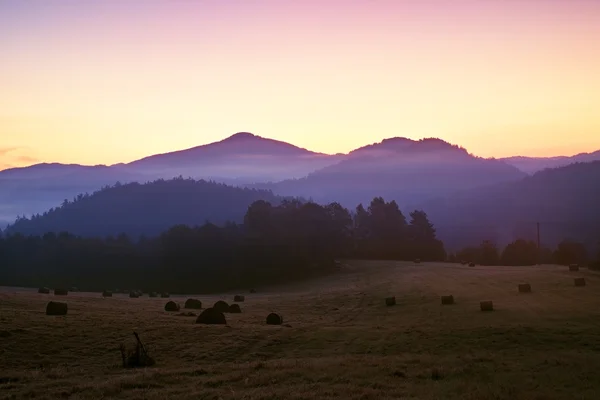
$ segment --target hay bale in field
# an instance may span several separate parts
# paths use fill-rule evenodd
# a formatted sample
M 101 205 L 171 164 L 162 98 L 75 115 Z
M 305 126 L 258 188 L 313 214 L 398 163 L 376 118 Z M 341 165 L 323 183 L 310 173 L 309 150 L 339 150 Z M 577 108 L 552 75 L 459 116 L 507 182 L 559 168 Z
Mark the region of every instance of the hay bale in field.
M 151 292 L 149 295 L 149 297 L 154 298 L 158 297 L 158 293 L 156 292 Z
M 256 289 L 250 289 L 250 293 L 253 294 L 257 292 Z
M 518 291 L 521 293 L 530 293 L 531 291 L 531 285 L 527 283 L 523 284 L 519 284 L 518 287 Z
M 234 302 L 244 302 L 245 300 L 245 296 L 241 295 L 235 295 L 234 298 Z
M 454 300 L 453 295 L 444 295 L 446 296 L 441 296 L 441 304 L 444 305 L 449 305 L 454 304 Z
M 226 302 L 221 300 L 219 301 L 218 301 L 214 304 L 213 309 L 220 312 L 225 313 L 229 311 L 229 304 Z
M 171 312 L 175 312 L 180 310 L 180 306 L 176 303 L 172 301 L 168 301 L 170 302 L 166 303 L 165 308 L 164 306 L 165 311 Z
M 580 277 L 581 278 L 575 278 L 574 281 L 574 285 L 577 287 L 581 287 L 586 286 L 586 282 L 584 278 Z
M 220 324 L 224 325 L 227 323 L 225 317 L 223 313 L 212 308 L 208 308 L 201 313 L 198 317 L 196 321 L 197 324 Z
M 184 305 L 184 308 L 189 309 L 202 309 L 202 303 L 200 300 L 194 299 L 187 299 Z
M 481 311 L 492 311 L 494 310 L 492 301 L 483 301 L 481 302 L 480 303 L 480 307 Z
M 132 291 L 129 293 L 129 297 L 132 298 L 139 298 L 139 296 L 138 292 Z
M 240 313 L 242 312 L 240 306 L 237 304 L 234 304 L 230 305 L 228 312 L 231 313 Z
M 38 293 L 43 294 L 48 294 L 50 293 L 50 289 L 46 287 L 42 287 L 38 289 Z
M 266 324 L 271 325 L 281 325 L 283 322 L 283 317 L 280 315 L 275 313 L 271 313 L 267 316 L 266 320 Z
M 422 261 L 418 258 L 414 260 L 415 265 L 416 264 L 420 264 L 421 262 Z
M 105 297 L 112 297 L 113 293 L 110 291 L 106 290 L 102 292 L 102 296 Z
M 396 305 L 396 298 L 394 297 L 389 297 L 385 299 L 385 302 L 386 306 L 392 306 Z
M 54 289 L 54 295 L 59 295 L 64 296 L 68 295 L 68 291 L 67 289 L 63 289 L 57 288 L 58 289 Z
M 477 265 L 473 262 L 471 262 L 467 265 L 469 265 L 469 267 L 474 267 Z
M 170 296 L 171 295 L 167 292 L 163 292 L 162 294 L 161 292 L 161 298 L 169 298 Z
M 577 264 L 573 264 L 569 265 L 569 271 L 579 271 L 579 265 Z
M 76 287 L 72 287 L 68 290 L 71 292 L 79 292 L 79 289 Z
M 46 310 L 46 315 L 57 316 L 67 315 L 68 308 L 67 303 L 50 301 L 47 305 Z

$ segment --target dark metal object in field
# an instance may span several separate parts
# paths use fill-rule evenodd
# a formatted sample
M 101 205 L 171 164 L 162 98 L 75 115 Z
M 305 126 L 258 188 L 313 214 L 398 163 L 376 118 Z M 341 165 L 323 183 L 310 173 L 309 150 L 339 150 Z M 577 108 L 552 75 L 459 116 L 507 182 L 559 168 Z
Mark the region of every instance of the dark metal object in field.
M 574 285 L 577 287 L 581 287 L 586 286 L 586 282 L 584 278 L 575 278 L 574 281 Z
M 492 301 L 483 301 L 481 302 L 480 303 L 480 307 L 481 311 L 492 311 L 494 310 Z
M 454 300 L 453 295 L 449 295 L 445 296 L 441 296 L 441 304 L 444 305 L 449 305 L 454 304 Z
M 120 350 L 122 358 L 124 368 L 128 368 L 145 367 L 154 365 L 155 363 L 154 359 L 150 357 L 138 334 L 135 332 L 133 332 L 137 342 L 135 348 L 131 351 L 127 351 L 123 344 L 120 346 Z
M 394 297 L 389 297 L 385 299 L 386 306 L 392 306 L 396 305 L 396 298 Z
M 531 293 L 531 285 L 527 283 L 523 284 L 519 284 L 518 287 L 518 291 L 521 293 Z

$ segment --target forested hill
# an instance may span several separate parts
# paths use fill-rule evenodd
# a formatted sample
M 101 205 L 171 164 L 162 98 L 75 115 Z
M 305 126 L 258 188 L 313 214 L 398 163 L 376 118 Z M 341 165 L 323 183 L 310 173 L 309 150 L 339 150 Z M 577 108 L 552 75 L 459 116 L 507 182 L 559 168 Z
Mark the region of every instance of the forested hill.
M 106 236 L 124 233 L 133 238 L 141 236 L 155 236 L 175 225 L 182 224 L 193 226 L 202 225 L 207 221 L 219 225 L 228 221 L 241 222 L 248 207 L 255 201 L 262 200 L 277 204 L 283 199 L 266 190 L 239 188 L 208 181 L 177 178 L 170 180 L 159 180 L 145 184 L 133 183 L 108 186 L 90 195 L 82 194 L 70 201 L 66 199 L 63 204 L 40 215 L 19 219 L 5 230 L 6 233 L 21 233 L 27 235 L 40 235 L 50 232 L 68 232 L 72 234 L 84 236 Z

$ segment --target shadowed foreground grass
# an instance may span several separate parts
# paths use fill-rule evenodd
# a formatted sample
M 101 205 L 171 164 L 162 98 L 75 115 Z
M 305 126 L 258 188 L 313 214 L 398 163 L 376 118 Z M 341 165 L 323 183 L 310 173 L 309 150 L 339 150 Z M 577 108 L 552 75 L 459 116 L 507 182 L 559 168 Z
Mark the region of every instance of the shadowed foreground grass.
M 99 293 L 71 293 L 58 301 L 68 301 L 69 313 L 63 317 L 45 316 L 45 304 L 56 296 L 37 294 L 35 290 L 5 288 L 0 291 L 0 399 L 36 398 L 219 399 L 399 399 L 600 399 L 600 276 L 586 270 L 569 272 L 563 267 L 474 267 L 446 264 L 419 264 L 357 261 L 349 263 L 339 275 L 299 285 L 259 290 L 259 294 L 247 294 L 240 314 L 227 314 L 228 326 L 196 326 L 195 318 L 162 311 L 167 300 L 146 297 L 131 299 L 124 295 L 103 299 Z M 138 332 L 158 364 L 150 369 L 123 370 L 118 346 L 123 343 L 133 344 L 133 330 Z M 265 317 L 273 311 L 283 314 L 285 326 L 266 326 Z M 207 306 L 221 299 L 232 302 L 234 293 L 217 296 L 196 296 Z M 496 312 L 479 312 L 479 301 L 492 299 Z M 440 295 L 454 294 L 456 305 L 441 306 Z M 531 282 L 532 294 L 518 294 L 517 284 Z M 585 276 L 587 287 L 573 287 L 573 277 Z M 394 295 L 398 305 L 386 308 L 383 298 Z M 182 305 L 188 297 L 171 297 Z

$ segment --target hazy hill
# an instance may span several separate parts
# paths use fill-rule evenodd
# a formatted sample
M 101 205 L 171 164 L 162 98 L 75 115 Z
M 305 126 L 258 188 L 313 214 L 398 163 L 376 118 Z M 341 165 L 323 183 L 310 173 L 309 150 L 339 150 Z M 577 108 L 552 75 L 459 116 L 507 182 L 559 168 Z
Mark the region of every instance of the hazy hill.
M 588 163 L 580 163 L 542 171 L 518 181 L 469 190 L 439 199 L 420 204 L 428 213 L 435 225 L 441 238 L 449 248 L 463 246 L 485 238 L 504 243 L 517 237 L 536 240 L 536 222 L 540 222 L 541 243 L 551 247 L 562 239 L 569 238 L 586 242 L 589 247 L 595 247 L 600 241 L 600 161 Z
M 238 133 L 222 141 L 185 150 L 148 157 L 128 164 L 121 164 L 110 166 L 92 166 L 53 164 L 40 164 L 24 168 L 18 168 L 0 171 L 0 228 L 4 228 L 6 221 L 14 221 L 17 215 L 29 215 L 43 212 L 67 199 L 71 199 L 78 194 L 94 191 L 105 185 L 112 185 L 116 183 L 138 182 L 142 183 L 161 178 L 168 179 L 180 176 L 198 179 L 208 179 L 238 185 L 254 182 L 264 182 L 304 176 L 313 171 L 336 162 L 342 156 L 331 156 L 312 152 L 286 143 L 264 138 L 248 133 Z
M 133 183 L 104 188 L 90 195 L 79 196 L 75 201 L 65 203 L 38 216 L 28 219 L 21 219 L 7 228 L 6 232 L 39 235 L 49 232 L 59 232 L 66 231 L 73 234 L 85 236 L 104 236 L 125 233 L 134 237 L 158 234 L 177 224 L 201 225 L 208 221 L 218 225 L 230 221 L 241 222 L 249 205 L 258 200 L 265 200 L 277 205 L 282 199 L 267 191 L 231 187 L 223 184 L 187 179 L 174 179 L 172 180 L 159 180 L 145 184 Z
M 527 173 L 531 174 L 549 168 L 555 168 L 565 166 L 579 162 L 591 162 L 600 160 L 600 150 L 592 153 L 581 153 L 574 156 L 542 157 L 524 157 L 520 156 L 504 158 L 502 160 L 514 166 Z
M 360 202 L 366 202 L 376 196 L 394 199 L 401 205 L 417 203 L 463 189 L 469 189 L 484 185 L 519 180 L 527 175 L 521 171 L 499 160 L 479 158 L 470 154 L 464 149 L 438 139 L 427 139 L 416 141 L 404 138 L 394 138 L 360 148 L 352 152 L 342 161 L 309 174 L 306 178 L 285 181 L 258 187 L 269 188 L 278 194 L 307 196 L 318 202 L 338 201 L 351 208 Z

